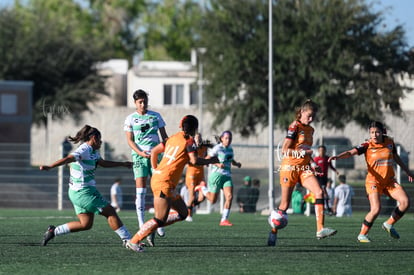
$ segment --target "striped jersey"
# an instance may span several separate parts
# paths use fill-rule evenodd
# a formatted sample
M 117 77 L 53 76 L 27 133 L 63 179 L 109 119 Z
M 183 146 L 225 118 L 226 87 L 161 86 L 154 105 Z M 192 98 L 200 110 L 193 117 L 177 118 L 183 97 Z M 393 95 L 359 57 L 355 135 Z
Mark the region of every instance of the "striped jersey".
M 70 153 L 76 158 L 76 162 L 70 163 L 70 189 L 77 191 L 81 189 L 86 186 L 96 186 L 95 177 L 95 172 L 97 165 L 98 160 L 101 159 L 100 153 L 92 148 L 88 143 L 82 143 L 74 152 Z
M 160 142 L 158 134 L 158 130 L 166 125 L 160 114 L 156 112 L 148 110 L 144 115 L 135 112 L 129 115 L 126 119 L 124 125 L 124 131 L 128 132 L 132 132 L 134 137 L 134 141 L 139 149 L 142 151 L 150 151 L 154 147 Z M 136 152 L 132 150 L 132 154 L 136 154 Z
M 233 148 L 230 146 L 226 147 L 221 144 L 223 143 L 219 143 L 213 147 L 209 153 L 209 156 L 214 157 L 214 156 L 218 157 L 219 161 L 219 162 L 224 164 L 224 168 L 220 168 L 215 165 L 211 165 L 211 172 L 216 173 L 227 176 L 231 176 L 231 165 L 234 158 Z

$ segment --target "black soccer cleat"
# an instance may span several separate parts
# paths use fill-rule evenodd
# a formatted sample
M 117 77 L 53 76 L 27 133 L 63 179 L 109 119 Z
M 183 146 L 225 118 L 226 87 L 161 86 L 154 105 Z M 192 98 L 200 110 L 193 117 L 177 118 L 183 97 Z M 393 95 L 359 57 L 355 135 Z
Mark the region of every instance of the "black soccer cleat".
M 55 237 L 55 233 L 54 232 L 56 227 L 52 225 L 49 225 L 49 226 L 46 232 L 44 233 L 42 243 L 41 241 L 42 246 L 46 246 L 49 241 Z

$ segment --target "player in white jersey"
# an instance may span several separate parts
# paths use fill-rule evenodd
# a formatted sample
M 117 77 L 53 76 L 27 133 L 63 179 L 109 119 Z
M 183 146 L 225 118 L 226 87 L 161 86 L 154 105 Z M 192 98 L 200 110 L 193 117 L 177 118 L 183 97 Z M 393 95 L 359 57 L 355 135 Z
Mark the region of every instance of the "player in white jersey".
M 148 110 L 148 96 L 146 92 L 142 90 L 138 90 L 134 92 L 133 97 L 136 107 L 136 111 L 127 117 L 124 124 L 124 129 L 129 147 L 132 149 L 131 153 L 132 155 L 133 167 L 136 189 L 136 209 L 139 227 L 140 227 L 144 224 L 145 200 L 147 190 L 146 186 L 148 178 L 151 174 L 150 156 L 152 148 L 153 148 L 160 143 L 158 132 L 160 133 L 162 140 L 166 140 L 168 136 L 165 129 L 165 123 L 160 114 L 154 111 Z M 150 246 L 154 246 L 154 234 L 147 239 Z M 163 228 L 159 228 L 157 231 L 160 236 L 164 236 L 164 232 Z
M 234 160 L 234 154 L 231 146 L 232 138 L 232 133 L 229 131 L 224 131 L 220 137 L 220 143 L 214 146 L 206 158 L 217 157 L 221 162 L 211 165 L 211 172 L 208 178 L 208 188 L 205 186 L 201 186 L 201 190 L 204 196 L 213 204 L 217 201 L 220 189 L 222 189 L 224 194 L 225 199 L 224 208 L 219 226 L 231 226 L 233 225 L 228 219 L 233 198 L 233 184 L 231 174 L 231 165 L 241 168 L 241 163 Z
M 107 218 L 107 221 L 111 229 L 115 231 L 124 243 L 131 238 L 130 234 L 120 219 L 115 210 L 106 199 L 105 200 L 96 188 L 95 173 L 97 166 L 106 167 L 104 168 L 122 166 L 132 168 L 132 162 L 120 162 L 110 161 L 102 159 L 98 151 L 102 144 L 100 131 L 86 124 L 81 130 L 79 130 L 75 137 L 68 137 L 74 143 L 83 142 L 74 152 L 48 166 L 44 165 L 40 166 L 40 170 L 46 171 L 58 166 L 70 164 L 70 177 L 68 194 L 79 220 L 70 222 L 57 226 L 50 225 L 45 233 L 41 244 L 44 246 L 52 239 L 57 236 L 80 231 L 88 230 L 92 228 L 95 214 L 99 214 Z

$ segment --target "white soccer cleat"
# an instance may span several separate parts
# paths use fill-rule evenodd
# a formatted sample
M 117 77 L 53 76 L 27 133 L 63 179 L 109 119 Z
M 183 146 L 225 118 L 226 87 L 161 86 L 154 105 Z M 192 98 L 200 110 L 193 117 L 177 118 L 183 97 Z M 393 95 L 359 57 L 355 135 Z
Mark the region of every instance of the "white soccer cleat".
M 165 231 L 164 227 L 159 227 L 158 226 L 157 231 L 158 236 L 163 237 L 165 237 Z
M 316 233 L 316 237 L 317 239 L 321 239 L 335 235 L 337 232 L 338 231 L 330 228 L 323 228 L 323 229 Z
M 359 234 L 357 238 L 357 241 L 361 243 L 370 243 L 371 241 L 368 237 L 368 235 Z
M 132 243 L 128 240 L 125 245 L 125 247 L 129 250 L 131 250 L 135 252 L 144 252 L 144 249 L 142 244 L 134 244 Z
M 385 221 L 382 225 L 382 229 L 386 231 L 391 237 L 395 239 L 399 239 L 400 237 L 398 233 L 393 226 L 388 224 Z

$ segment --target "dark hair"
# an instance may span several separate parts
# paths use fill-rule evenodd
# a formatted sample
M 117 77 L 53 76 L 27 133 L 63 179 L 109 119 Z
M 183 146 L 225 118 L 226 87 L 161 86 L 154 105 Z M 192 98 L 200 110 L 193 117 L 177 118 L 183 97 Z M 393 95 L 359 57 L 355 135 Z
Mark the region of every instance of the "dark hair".
M 321 145 L 317 148 L 322 148 L 326 150 L 326 146 L 325 145 Z
M 148 95 L 144 90 L 140 89 L 134 92 L 133 97 L 134 101 L 135 101 L 139 99 L 143 99 L 147 101 L 148 101 Z
M 187 115 L 182 118 L 180 122 L 180 126 L 186 135 L 194 135 L 198 127 L 198 120 L 195 116 L 191 115 Z
M 376 121 L 371 121 L 369 125 L 368 129 L 373 128 L 377 128 L 384 134 L 382 135 L 386 135 L 386 129 L 383 124 L 383 123 Z
M 339 175 L 339 177 L 338 177 L 340 182 L 346 182 L 346 176 L 344 175 Z
M 228 130 L 225 131 L 224 130 L 220 136 L 220 140 L 221 142 L 221 138 L 226 134 L 228 134 L 230 139 L 230 144 L 232 141 L 232 132 Z
M 296 120 L 299 120 L 301 117 L 301 112 L 304 111 L 311 110 L 315 112 L 315 114 L 318 110 L 318 105 L 310 99 L 307 99 L 303 105 L 301 107 L 297 109 L 296 114 Z
M 81 129 L 80 129 L 74 137 L 69 136 L 68 139 L 75 144 L 81 141 L 82 142 L 86 142 L 90 140 L 92 136 L 99 136 L 100 138 L 101 134 L 100 131 L 96 128 L 92 127 L 88 125 L 86 125 Z

